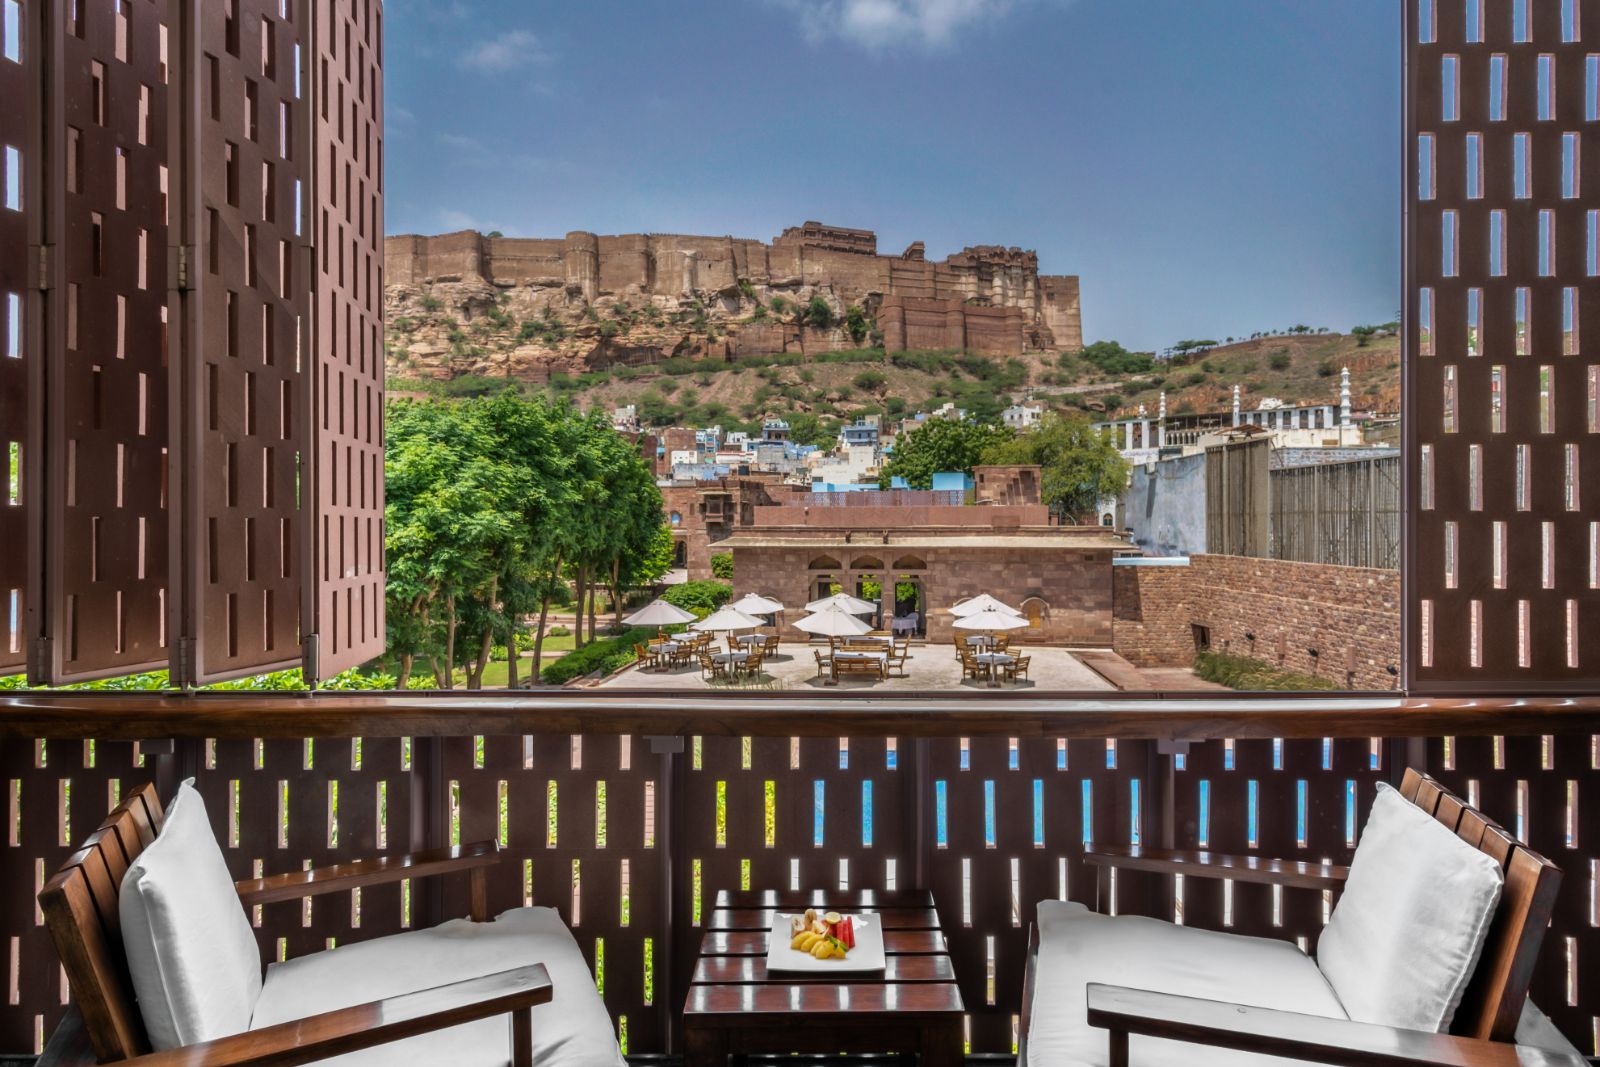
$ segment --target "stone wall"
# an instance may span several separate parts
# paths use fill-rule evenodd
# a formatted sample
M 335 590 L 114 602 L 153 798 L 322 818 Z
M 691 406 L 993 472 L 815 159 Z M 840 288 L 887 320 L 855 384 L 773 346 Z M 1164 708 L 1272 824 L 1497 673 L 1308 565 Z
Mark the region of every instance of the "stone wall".
M 1021 355 L 1027 346 L 1025 313 L 1018 307 L 984 307 L 967 305 L 960 298 L 937 299 L 892 295 L 884 298 L 876 314 L 886 351 L 964 349 L 986 355 L 1005 356 Z
M 820 289 L 831 293 L 839 305 L 859 304 L 871 311 L 892 297 L 939 303 L 913 325 L 903 324 L 911 347 L 968 348 L 994 354 L 1020 354 L 1025 348 L 1082 347 L 1078 278 L 1039 275 L 1036 253 L 997 246 L 969 247 L 943 261 L 927 261 L 918 242 L 900 256 L 879 255 L 874 233 L 807 223 L 766 242 L 746 238 L 665 234 L 598 235 L 577 230 L 561 238 L 494 238 L 470 230 L 432 237 L 405 235 L 386 239 L 386 282 L 410 288 L 442 282 L 480 281 L 498 287 L 560 288 L 591 303 L 599 297 L 659 296 L 679 299 L 737 295 L 741 281 L 760 290 Z M 825 344 L 847 348 L 841 335 L 807 339 L 780 333 L 760 340 L 768 352 Z
M 1198 554 L 1185 566 L 1117 566 L 1113 575 L 1115 651 L 1139 666 L 1188 666 L 1196 652 L 1194 625 L 1208 627 L 1213 650 L 1247 656 L 1289 669 L 1330 679 L 1342 687 L 1369 690 L 1394 690 L 1400 652 L 1400 585 L 1398 571 Z
M 920 544 L 914 549 L 878 544 L 828 548 L 800 545 L 750 544 L 744 536 L 733 539 L 735 598 L 751 591 L 774 597 L 790 607 L 789 622 L 801 616 L 797 608 L 827 593 L 821 586 L 831 579 L 854 596 L 861 580 L 880 580 L 892 592 L 891 582 L 909 580 L 922 584 L 923 602 L 934 609 L 924 615 L 929 645 L 951 645 L 955 619 L 943 608 L 986 592 L 1017 606 L 1037 624 L 1010 632 L 1013 643 L 1107 648 L 1112 642 L 1112 570 L 1109 550 L 1064 551 L 1054 539 L 1037 546 L 962 544 L 944 546 Z M 883 566 L 854 566 L 855 555 L 876 554 Z M 813 563 L 824 556 L 839 560 L 840 568 L 818 569 Z M 900 557 L 914 552 L 919 566 L 907 566 Z M 786 630 L 786 639 L 798 636 Z

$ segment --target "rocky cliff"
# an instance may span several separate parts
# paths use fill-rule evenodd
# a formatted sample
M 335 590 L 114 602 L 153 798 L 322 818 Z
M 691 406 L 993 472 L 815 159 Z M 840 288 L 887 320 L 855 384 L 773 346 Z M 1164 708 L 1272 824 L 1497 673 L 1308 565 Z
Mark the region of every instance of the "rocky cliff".
M 617 365 L 647 364 L 674 357 L 725 359 L 785 352 L 823 352 L 882 344 L 889 349 L 965 349 L 999 356 L 1082 347 L 1078 278 L 1041 275 L 1034 252 L 995 246 L 970 247 L 941 261 L 928 260 L 919 241 L 897 256 L 879 254 L 875 233 L 808 222 L 766 242 L 739 238 L 668 235 L 599 236 L 579 231 L 557 239 L 511 238 L 468 231 L 432 237 L 396 236 L 385 241 L 390 372 L 398 377 L 447 379 L 469 374 L 491 374 L 533 381 Z

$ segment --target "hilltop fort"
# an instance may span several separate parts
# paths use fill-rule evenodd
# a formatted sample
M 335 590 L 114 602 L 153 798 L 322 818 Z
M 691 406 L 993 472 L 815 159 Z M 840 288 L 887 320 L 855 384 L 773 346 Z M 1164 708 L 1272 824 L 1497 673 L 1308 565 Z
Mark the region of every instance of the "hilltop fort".
M 941 260 L 928 259 L 921 241 L 897 255 L 880 254 L 874 232 L 812 222 L 787 229 L 770 242 L 742 238 L 659 234 L 605 235 L 574 231 L 561 238 L 516 238 L 466 231 L 436 236 L 388 237 L 385 250 L 390 320 L 413 328 L 391 339 L 394 356 L 410 359 L 413 371 L 441 377 L 484 369 L 442 366 L 439 357 L 470 365 L 478 351 L 492 347 L 536 378 L 551 370 L 574 371 L 681 356 L 696 358 L 830 351 L 881 344 L 886 350 L 961 349 L 998 356 L 1082 347 L 1079 278 L 1039 274 L 1037 253 L 1012 247 L 972 246 Z M 517 348 L 473 343 L 492 340 L 508 322 L 517 325 Z M 479 328 L 479 339 L 462 330 L 488 314 L 496 329 Z M 432 311 L 436 331 L 421 329 Z

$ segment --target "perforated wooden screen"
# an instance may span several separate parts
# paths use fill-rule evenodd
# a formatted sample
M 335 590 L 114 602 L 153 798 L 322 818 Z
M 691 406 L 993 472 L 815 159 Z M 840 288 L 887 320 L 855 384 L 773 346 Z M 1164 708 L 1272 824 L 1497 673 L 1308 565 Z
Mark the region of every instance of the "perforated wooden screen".
M 0 445 L 6 452 L 0 511 L 0 671 L 30 668 L 36 682 L 62 683 L 171 665 L 174 681 L 192 684 L 299 664 L 308 655 L 313 677 L 356 664 L 382 651 L 381 6 L 369 0 L 314 5 L 310 0 L 127 0 L 98 4 L 0 3 L 0 83 L 11 106 L 0 117 Z
M 29 600 L 38 607 L 38 671 L 60 682 L 161 667 L 166 660 L 167 476 L 165 249 L 167 242 L 167 139 L 166 0 L 119 4 L 33 5 L 46 79 L 40 85 L 38 194 L 27 208 L 37 214 L 43 265 L 35 308 L 40 367 L 31 407 L 43 419 L 41 509 L 43 560 L 31 559 Z
M 384 650 L 383 463 L 383 261 L 382 10 L 373 0 L 327 0 L 316 5 L 313 115 L 314 139 L 314 196 L 306 206 L 316 241 L 315 345 L 310 377 L 310 429 L 314 452 L 310 540 L 312 555 L 306 574 L 306 632 L 316 638 L 308 653 L 308 665 L 323 678 L 373 658 Z
M 29 406 L 29 380 L 34 357 L 26 325 L 30 286 L 29 271 L 32 217 L 24 212 L 25 199 L 37 195 L 37 183 L 28 176 L 28 168 L 37 164 L 34 83 L 29 69 L 35 62 L 22 8 L 2 0 L 4 17 L 0 19 L 0 98 L 15 103 L 0 109 L 0 451 L 0 606 L 0 672 L 21 669 L 26 663 L 25 621 L 28 574 L 28 511 L 32 505 L 32 478 L 24 476 L 33 451 L 29 428 L 38 428 Z
M 298 551 L 302 439 L 296 425 L 297 393 L 302 389 L 310 308 L 307 247 L 298 210 L 309 168 L 303 143 L 295 134 L 294 114 L 304 111 L 304 84 L 296 67 L 305 32 L 293 7 L 276 0 L 225 0 L 192 8 L 199 26 L 193 89 L 199 96 L 198 114 L 191 108 L 200 166 L 181 187 L 186 230 L 200 247 L 180 300 L 191 306 L 175 386 L 184 420 L 180 460 L 183 470 L 182 641 L 179 663 L 185 680 L 198 683 L 248 672 L 293 666 L 300 660 Z
M 1407 29 L 1406 432 L 1409 452 L 1406 635 L 1410 683 L 1414 691 L 1592 690 L 1600 680 L 1600 440 L 1600 311 L 1595 299 L 1600 251 L 1600 5 L 1564 0 L 1407 0 Z

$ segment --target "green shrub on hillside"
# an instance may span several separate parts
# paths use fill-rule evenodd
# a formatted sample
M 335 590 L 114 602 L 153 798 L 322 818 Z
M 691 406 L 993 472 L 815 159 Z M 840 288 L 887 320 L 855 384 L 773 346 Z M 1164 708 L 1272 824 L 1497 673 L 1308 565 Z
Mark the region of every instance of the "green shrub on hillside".
M 1288 351 L 1280 350 L 1269 355 L 1269 366 L 1274 370 L 1286 370 L 1292 365 L 1292 359 Z

